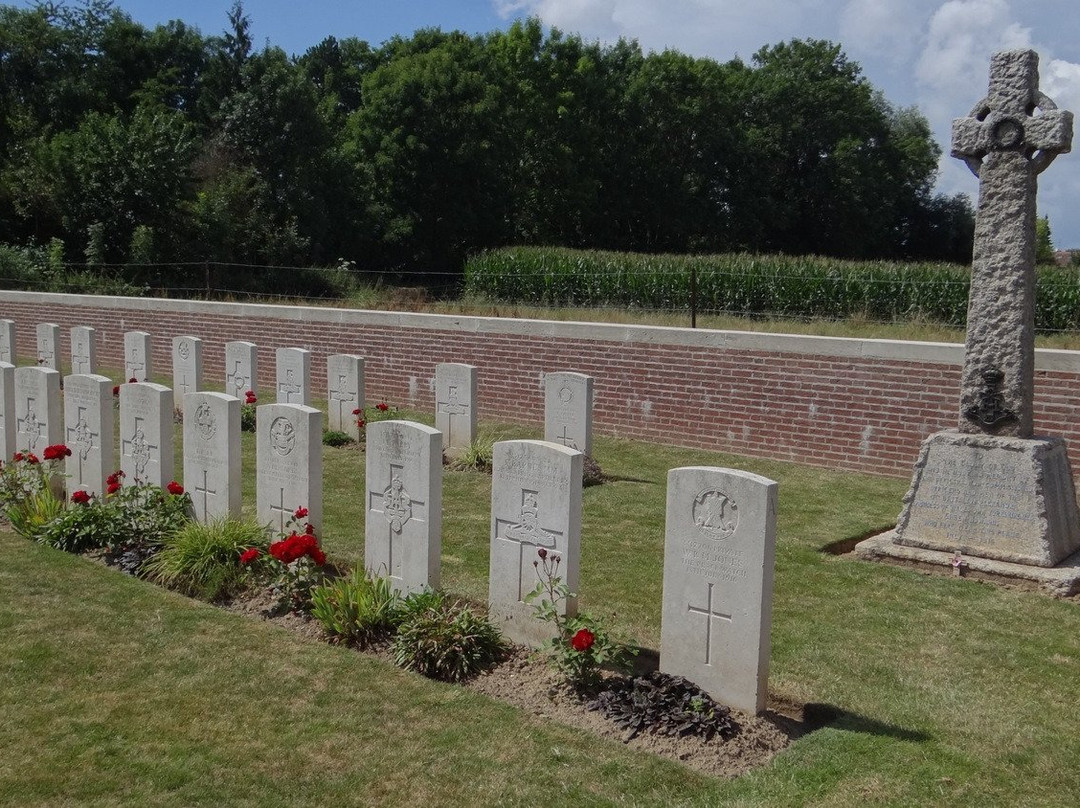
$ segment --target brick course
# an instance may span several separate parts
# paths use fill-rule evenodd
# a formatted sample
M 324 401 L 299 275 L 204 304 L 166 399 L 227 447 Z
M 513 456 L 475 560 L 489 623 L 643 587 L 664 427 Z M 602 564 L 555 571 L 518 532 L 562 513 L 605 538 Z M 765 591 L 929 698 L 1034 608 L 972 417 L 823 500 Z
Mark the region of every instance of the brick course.
M 171 338 L 185 333 L 204 339 L 204 379 L 217 388 L 224 384 L 224 343 L 243 339 L 258 344 L 261 389 L 273 390 L 275 347 L 294 346 L 312 350 L 312 381 L 316 395 L 325 390 L 325 359 L 331 353 L 355 353 L 365 357 L 368 402 L 381 401 L 431 411 L 434 368 L 439 362 L 461 362 L 478 366 L 480 418 L 543 425 L 541 373 L 567 369 L 595 376 L 594 428 L 598 433 L 891 476 L 909 476 L 921 441 L 930 433 L 956 425 L 962 346 L 598 324 L 565 323 L 297 307 L 44 294 L 0 291 L 0 316 L 17 322 L 17 349 L 23 362 L 34 355 L 36 323 L 57 322 L 62 328 L 60 355 L 70 360 L 70 327 L 87 324 L 97 330 L 99 364 L 107 372 L 123 369 L 123 332 L 138 329 L 153 334 L 153 361 L 160 377 L 171 375 Z M 1036 432 L 1063 436 L 1071 443 L 1080 438 L 1080 352 L 1039 350 L 1036 363 Z

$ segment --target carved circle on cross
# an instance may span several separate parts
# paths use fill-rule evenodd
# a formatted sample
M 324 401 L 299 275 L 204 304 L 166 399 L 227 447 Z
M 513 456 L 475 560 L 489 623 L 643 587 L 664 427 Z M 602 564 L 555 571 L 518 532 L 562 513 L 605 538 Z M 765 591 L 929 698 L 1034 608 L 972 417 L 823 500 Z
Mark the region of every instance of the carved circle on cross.
M 994 150 L 1006 151 L 1020 149 L 1028 149 L 1032 167 L 1037 175 L 1046 169 L 1057 155 L 1056 152 L 1031 149 L 1025 142 L 1025 130 L 1023 124 L 1015 118 L 992 110 L 989 98 L 984 98 L 974 106 L 969 116 L 983 122 L 988 122 L 991 126 L 990 137 Z M 1029 116 L 1058 109 L 1056 103 L 1041 91 L 1036 91 L 1034 104 L 1029 108 Z M 977 178 L 979 175 L 984 155 L 962 157 L 965 163 Z

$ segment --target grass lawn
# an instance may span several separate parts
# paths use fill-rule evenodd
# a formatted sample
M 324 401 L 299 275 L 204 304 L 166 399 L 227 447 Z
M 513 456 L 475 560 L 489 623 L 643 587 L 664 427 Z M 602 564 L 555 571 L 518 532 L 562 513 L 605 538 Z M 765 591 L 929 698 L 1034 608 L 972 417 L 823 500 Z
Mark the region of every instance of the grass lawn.
M 1075 805 L 1080 786 L 1080 604 L 976 582 L 933 577 L 821 553 L 823 545 L 893 523 L 907 482 L 599 437 L 595 457 L 616 481 L 584 491 L 581 608 L 614 617 L 625 636 L 646 646 L 658 645 L 665 478 L 669 467 L 730 464 L 781 482 L 770 690 L 797 700 L 830 704 L 842 713 L 837 723 L 800 739 L 765 768 L 734 781 L 711 780 L 685 768 L 517 711 L 464 689 L 430 682 L 342 648 L 306 642 L 281 629 L 192 601 L 84 560 L 0 532 L 0 805 L 720 805 Z M 485 599 L 490 477 L 447 471 L 444 484 L 443 580 L 448 590 Z M 325 548 L 340 561 L 362 558 L 363 455 L 357 448 L 324 449 Z M 245 435 L 245 505 L 254 508 L 253 442 Z M 528 428 L 488 426 L 499 437 L 537 437 Z

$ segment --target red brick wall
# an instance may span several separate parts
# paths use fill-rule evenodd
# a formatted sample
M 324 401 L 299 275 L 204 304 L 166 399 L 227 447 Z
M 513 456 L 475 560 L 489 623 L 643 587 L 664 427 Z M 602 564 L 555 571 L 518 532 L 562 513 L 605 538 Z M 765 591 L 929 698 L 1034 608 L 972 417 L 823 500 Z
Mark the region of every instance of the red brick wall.
M 34 357 L 36 323 L 53 321 L 62 327 L 59 355 L 70 359 L 69 327 L 86 324 L 97 329 L 99 366 L 118 378 L 122 368 L 124 331 L 141 330 L 152 333 L 156 373 L 163 381 L 171 377 L 171 337 L 186 334 L 203 338 L 205 385 L 222 388 L 224 342 L 244 339 L 258 344 L 262 388 L 272 389 L 275 347 L 293 346 L 311 349 L 315 395 L 325 388 L 325 358 L 335 352 L 365 355 L 367 399 L 432 410 L 431 380 L 438 362 L 463 362 L 478 366 L 480 417 L 519 423 L 543 423 L 542 372 L 572 370 L 595 376 L 594 427 L 599 433 L 901 477 L 909 475 L 921 440 L 933 431 L 955 426 L 961 350 L 956 347 L 633 327 L 582 325 L 352 311 L 0 292 L 0 317 L 15 320 L 20 359 Z M 1040 351 L 1036 385 L 1036 424 L 1038 432 L 1080 439 L 1080 354 Z

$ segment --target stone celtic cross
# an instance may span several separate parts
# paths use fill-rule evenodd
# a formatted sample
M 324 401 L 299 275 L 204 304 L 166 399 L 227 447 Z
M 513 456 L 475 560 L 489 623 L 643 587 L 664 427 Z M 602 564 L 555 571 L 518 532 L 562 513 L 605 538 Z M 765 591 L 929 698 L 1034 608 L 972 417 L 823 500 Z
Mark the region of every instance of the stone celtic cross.
M 1035 241 L 1037 175 L 1058 155 L 1071 150 L 1073 113 L 1058 110 L 1053 102 L 1038 90 L 1038 55 L 1032 50 L 996 52 L 991 59 L 988 95 L 975 106 L 970 116 L 953 121 L 951 155 L 963 159 L 980 180 L 968 314 L 966 351 L 961 387 L 960 432 L 1029 438 L 1033 432 Z

